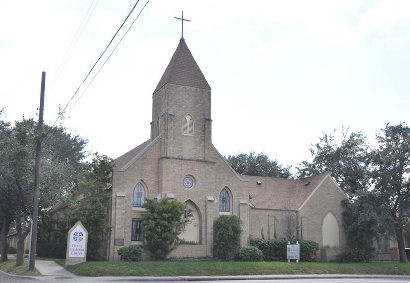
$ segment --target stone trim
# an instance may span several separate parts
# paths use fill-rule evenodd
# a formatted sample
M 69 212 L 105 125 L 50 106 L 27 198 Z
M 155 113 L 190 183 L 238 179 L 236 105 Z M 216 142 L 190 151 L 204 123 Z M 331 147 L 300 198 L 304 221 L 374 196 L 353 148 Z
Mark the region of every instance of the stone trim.
M 114 172 L 121 171 L 119 172 L 125 171 L 138 159 L 146 152 L 151 148 L 160 140 L 161 136 L 162 135 L 159 135 L 153 140 L 143 149 L 135 156 L 124 166 L 121 168 L 117 169 L 113 169 Z
M 219 156 L 225 163 L 228 167 L 240 181 L 248 182 L 250 180 L 246 179 L 243 179 L 230 165 L 226 160 L 219 152 L 213 144 L 211 145 L 215 151 Z

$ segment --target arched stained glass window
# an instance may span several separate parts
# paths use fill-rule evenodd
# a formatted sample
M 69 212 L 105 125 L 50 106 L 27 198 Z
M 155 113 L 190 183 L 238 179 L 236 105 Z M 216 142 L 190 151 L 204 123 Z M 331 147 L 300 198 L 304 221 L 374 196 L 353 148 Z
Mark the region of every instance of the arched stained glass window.
M 194 121 L 190 115 L 186 115 L 185 117 L 185 121 L 183 123 L 183 127 L 182 131 L 184 135 L 194 135 Z
M 133 206 L 136 207 L 142 207 L 145 202 L 146 195 L 146 191 L 145 187 L 142 182 L 138 182 L 138 183 L 135 187 L 133 193 Z
M 219 198 L 219 211 L 222 212 L 230 212 L 230 195 L 227 189 L 225 187 L 221 192 Z

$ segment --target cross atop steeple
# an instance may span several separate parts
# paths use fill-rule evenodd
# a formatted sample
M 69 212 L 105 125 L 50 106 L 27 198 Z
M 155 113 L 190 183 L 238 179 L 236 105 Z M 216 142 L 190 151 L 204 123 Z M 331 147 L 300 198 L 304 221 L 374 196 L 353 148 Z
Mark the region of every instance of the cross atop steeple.
M 177 17 L 173 17 L 176 19 L 181 20 L 182 28 L 182 32 L 181 39 L 182 39 L 184 38 L 183 33 L 184 27 L 183 29 L 184 25 L 184 21 L 188 21 L 190 22 L 191 20 L 186 19 L 185 20 L 184 15 L 182 10 L 182 16 L 181 18 Z

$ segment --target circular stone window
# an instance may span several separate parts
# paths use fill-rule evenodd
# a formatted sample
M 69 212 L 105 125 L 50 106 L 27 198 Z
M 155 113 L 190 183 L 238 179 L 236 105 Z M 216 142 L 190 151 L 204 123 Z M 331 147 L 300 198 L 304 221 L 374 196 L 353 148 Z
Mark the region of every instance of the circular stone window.
M 195 182 L 194 178 L 193 177 L 188 175 L 189 176 L 184 177 L 183 182 L 183 184 L 184 188 L 189 189 L 190 189 L 194 186 Z

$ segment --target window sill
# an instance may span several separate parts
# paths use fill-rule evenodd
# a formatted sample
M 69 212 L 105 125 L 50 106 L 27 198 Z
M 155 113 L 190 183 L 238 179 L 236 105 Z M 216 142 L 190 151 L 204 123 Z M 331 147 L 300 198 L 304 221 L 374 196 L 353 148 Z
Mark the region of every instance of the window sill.
M 132 210 L 137 211 L 141 211 L 145 212 L 147 210 L 145 208 L 141 207 L 132 207 Z
M 220 215 L 232 215 L 232 212 L 219 212 Z

